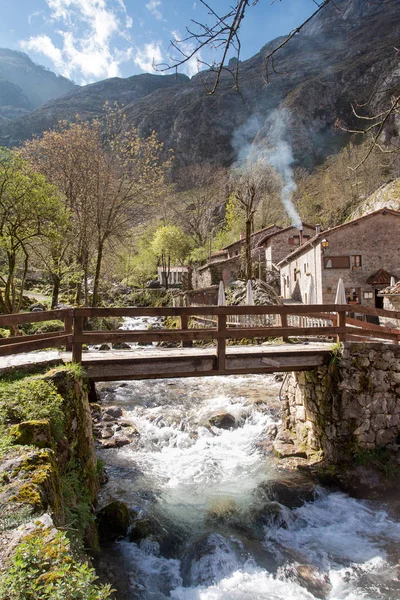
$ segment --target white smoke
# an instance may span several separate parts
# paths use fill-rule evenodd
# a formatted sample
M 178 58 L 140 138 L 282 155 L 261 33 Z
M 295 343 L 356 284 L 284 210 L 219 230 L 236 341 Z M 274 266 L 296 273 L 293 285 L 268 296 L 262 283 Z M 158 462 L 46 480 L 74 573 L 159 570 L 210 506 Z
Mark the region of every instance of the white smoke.
M 237 153 L 238 165 L 243 166 L 244 161 L 249 165 L 266 163 L 273 167 L 282 179 L 281 198 L 283 204 L 293 226 L 300 228 L 302 222 L 293 202 L 293 194 L 297 188 L 294 178 L 293 166 L 295 161 L 290 143 L 288 139 L 287 125 L 290 115 L 286 109 L 278 109 L 271 112 L 267 119 L 262 126 L 258 116 L 254 115 L 241 127 L 235 132 L 232 143 Z M 262 145 L 253 142 L 257 133 L 262 127 L 266 134 L 262 141 Z

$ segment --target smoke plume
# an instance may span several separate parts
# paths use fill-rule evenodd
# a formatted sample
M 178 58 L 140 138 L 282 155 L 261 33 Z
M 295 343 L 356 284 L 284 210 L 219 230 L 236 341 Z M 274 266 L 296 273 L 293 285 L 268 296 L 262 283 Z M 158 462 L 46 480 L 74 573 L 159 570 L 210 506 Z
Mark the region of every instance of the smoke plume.
M 258 116 L 254 115 L 240 128 L 235 132 L 232 143 L 237 153 L 238 160 L 237 165 L 243 168 L 246 164 L 250 166 L 254 164 L 267 164 L 274 168 L 281 178 L 282 184 L 280 192 L 282 202 L 293 226 L 301 228 L 301 218 L 296 209 L 293 202 L 293 194 L 296 189 L 293 166 L 295 161 L 289 139 L 287 128 L 290 115 L 286 109 L 278 109 L 271 112 L 267 119 L 262 126 Z M 256 135 L 262 127 L 266 134 L 261 145 L 256 142 Z

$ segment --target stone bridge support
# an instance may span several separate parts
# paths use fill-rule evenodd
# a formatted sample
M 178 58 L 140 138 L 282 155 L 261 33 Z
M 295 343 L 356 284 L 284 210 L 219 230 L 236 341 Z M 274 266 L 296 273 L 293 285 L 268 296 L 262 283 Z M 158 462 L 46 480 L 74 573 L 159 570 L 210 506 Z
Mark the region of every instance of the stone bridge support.
M 291 373 L 284 384 L 281 396 L 283 403 L 283 430 L 295 437 L 295 445 L 306 450 L 322 450 L 325 459 L 334 462 L 339 462 L 347 459 L 360 450 L 372 450 L 376 448 L 385 448 L 398 451 L 400 443 L 400 346 L 377 343 L 348 343 L 333 349 L 330 364 L 311 371 Z

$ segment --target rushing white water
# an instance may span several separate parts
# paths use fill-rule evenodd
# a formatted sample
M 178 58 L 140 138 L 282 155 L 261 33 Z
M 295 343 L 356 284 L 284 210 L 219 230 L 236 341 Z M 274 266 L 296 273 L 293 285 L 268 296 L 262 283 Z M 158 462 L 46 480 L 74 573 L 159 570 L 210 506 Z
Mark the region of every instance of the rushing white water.
M 279 518 L 259 518 L 267 501 L 260 491 L 261 482 L 279 477 L 275 461 L 262 453 L 259 447 L 267 429 L 277 422 L 277 397 L 280 387 L 270 376 L 246 376 L 132 382 L 105 386 L 101 392 L 104 404 L 119 404 L 140 431 L 138 446 L 102 451 L 110 478 L 103 492 L 104 499 L 119 498 L 126 502 L 140 518 L 148 517 L 155 530 L 136 544 L 123 539 L 112 550 L 120 557 L 121 569 L 130 573 L 132 584 L 132 599 L 154 600 L 312 600 L 319 597 L 334 600 L 394 600 L 400 597 L 399 573 L 396 566 L 399 558 L 400 523 L 390 518 L 384 506 L 355 500 L 342 493 L 322 491 L 315 501 L 291 510 L 280 506 Z M 208 425 L 208 417 L 219 411 L 227 412 L 235 417 L 238 426 L 229 430 L 218 429 Z M 266 397 L 267 405 L 258 403 Z

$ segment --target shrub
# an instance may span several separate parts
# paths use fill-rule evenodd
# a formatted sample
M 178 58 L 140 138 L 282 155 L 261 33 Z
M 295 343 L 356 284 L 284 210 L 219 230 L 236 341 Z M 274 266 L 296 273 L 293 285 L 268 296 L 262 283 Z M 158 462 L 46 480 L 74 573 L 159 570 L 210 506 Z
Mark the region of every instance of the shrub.
M 44 528 L 30 535 L 18 546 L 9 569 L 4 573 L 0 585 L 0 600 L 32 600 L 36 598 L 42 600 L 105 600 L 110 597 L 112 591 L 110 586 L 97 585 L 94 570 L 85 563 L 80 563 L 73 558 L 66 535 L 59 531 L 53 540 L 49 543 L 50 530 Z

